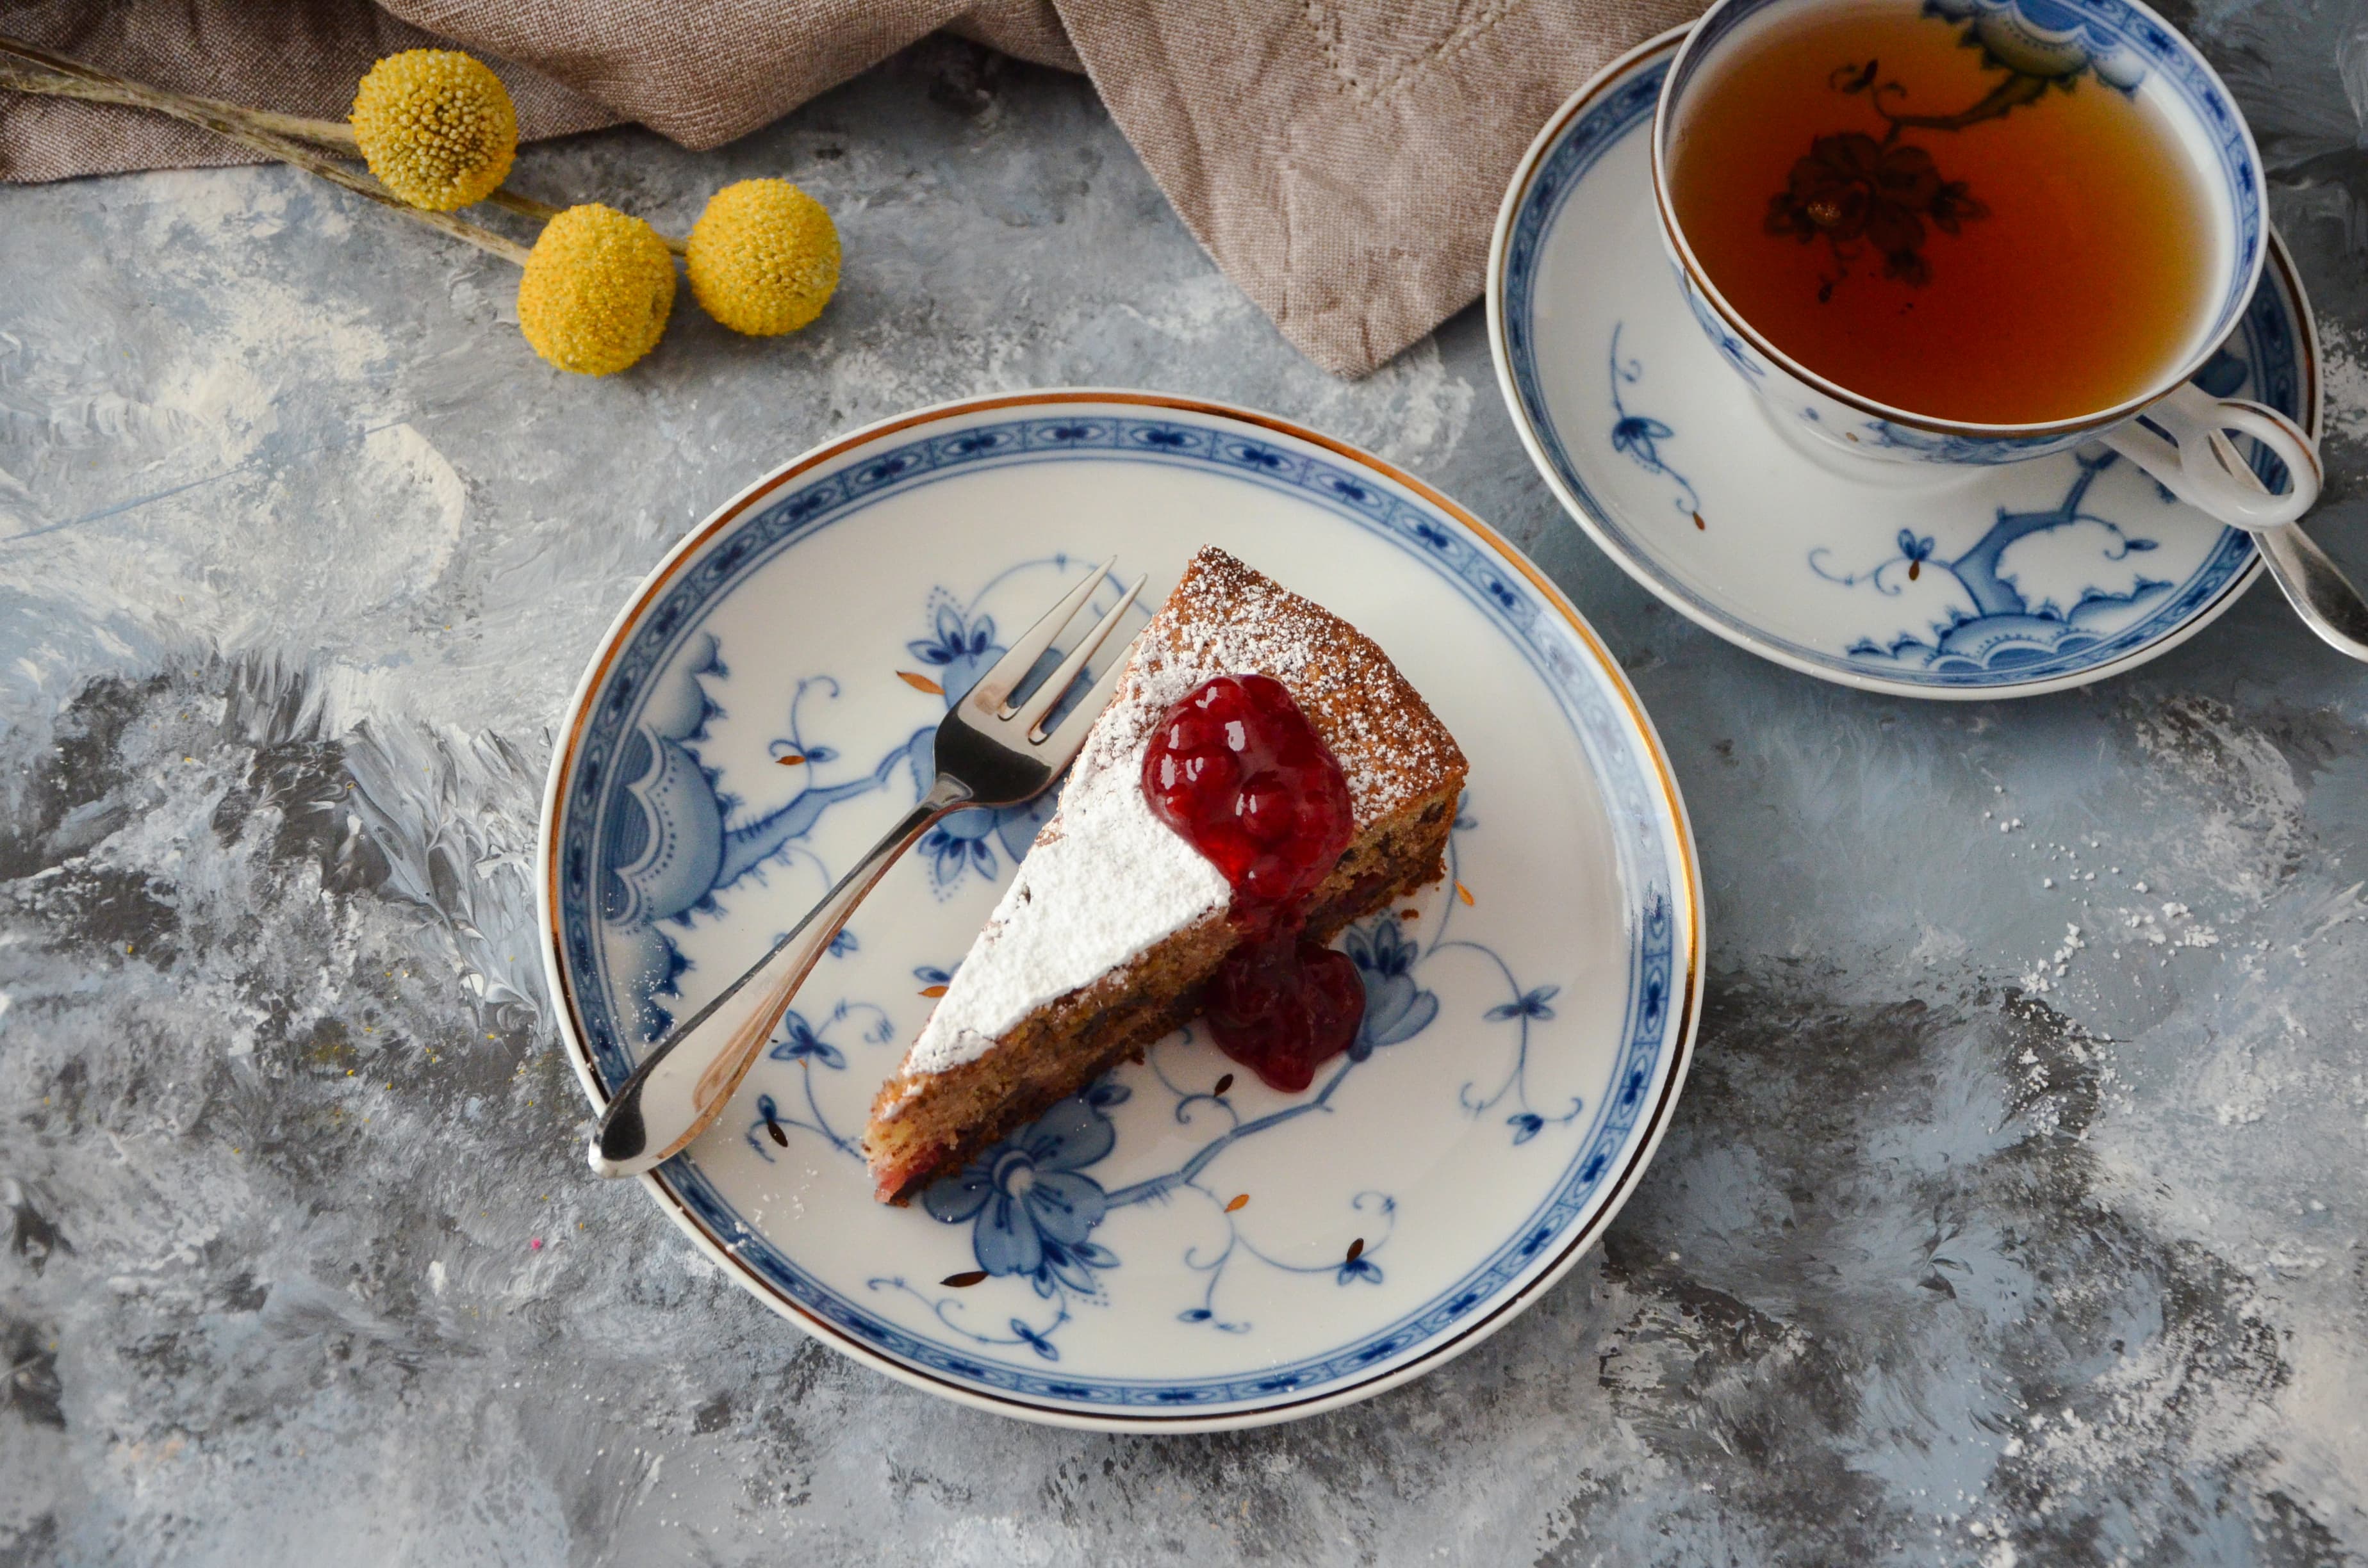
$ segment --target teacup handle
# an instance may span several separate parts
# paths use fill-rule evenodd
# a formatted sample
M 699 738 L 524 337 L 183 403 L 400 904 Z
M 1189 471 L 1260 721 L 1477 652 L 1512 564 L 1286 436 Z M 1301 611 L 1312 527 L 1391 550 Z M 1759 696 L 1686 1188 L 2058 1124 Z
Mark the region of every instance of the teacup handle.
M 2189 384 L 2147 408 L 2145 416 L 2177 437 L 2177 446 L 2134 422 L 2106 434 L 2105 444 L 2144 467 L 2175 494 L 2226 522 L 2250 531 L 2271 574 L 2302 619 L 2323 641 L 2354 659 L 2368 661 L 2368 602 L 2317 545 L 2292 523 L 2317 498 L 2322 483 L 2315 445 L 2286 417 L 2256 403 L 2215 399 Z M 2272 495 L 2225 437 L 2227 430 L 2256 437 L 2279 455 L 2292 479 L 2286 493 Z
M 2214 397 L 2191 383 L 2184 383 L 2146 408 L 2139 416 L 2104 434 L 2103 443 L 2146 470 L 2179 498 L 2232 526 L 2252 531 L 2294 522 L 2318 500 L 2324 474 L 2314 441 L 2290 418 L 2256 402 Z M 2270 494 L 2219 434 L 2225 430 L 2250 436 L 2274 452 L 2286 468 L 2290 483 L 2282 494 Z M 2160 426 L 2169 439 L 2147 428 L 2141 419 Z

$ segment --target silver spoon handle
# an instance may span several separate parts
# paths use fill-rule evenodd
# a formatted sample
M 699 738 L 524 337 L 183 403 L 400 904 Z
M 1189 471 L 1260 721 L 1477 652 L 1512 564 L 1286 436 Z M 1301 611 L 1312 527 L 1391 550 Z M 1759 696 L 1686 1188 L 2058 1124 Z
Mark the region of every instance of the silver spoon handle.
M 732 1097 L 811 970 L 882 875 L 930 825 L 971 798 L 962 786 L 941 774 L 920 801 L 763 959 L 656 1046 L 609 1103 L 590 1145 L 589 1164 L 598 1175 L 613 1177 L 643 1175 L 677 1153 L 710 1125 Z
M 2274 581 L 2298 616 L 2321 640 L 2351 658 L 2368 663 L 2368 603 L 2338 566 L 2297 523 L 2267 525 L 2247 524 Z M 2252 490 L 2267 494 L 2266 484 L 2219 428 L 2209 431 L 2209 447 L 2224 471 Z M 2301 473 L 2292 455 L 2274 446 L 2293 474 Z M 2316 446 L 2305 446 L 2302 453 L 2316 466 Z M 2293 433 L 2295 439 L 2305 439 L 2297 427 Z
M 2252 535 L 2271 574 L 2301 618 L 2325 642 L 2357 660 L 2368 661 L 2368 603 L 2332 560 L 2296 525 L 2255 529 Z

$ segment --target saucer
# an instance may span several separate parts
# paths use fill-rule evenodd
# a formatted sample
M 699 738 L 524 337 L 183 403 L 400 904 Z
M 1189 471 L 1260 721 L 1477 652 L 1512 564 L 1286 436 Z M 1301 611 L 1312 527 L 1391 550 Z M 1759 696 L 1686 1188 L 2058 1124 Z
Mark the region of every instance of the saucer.
M 1501 210 L 1490 257 L 1486 301 L 1499 387 L 1530 455 L 1567 512 L 1636 581 L 1708 630 L 1776 663 L 1849 686 L 1924 698 L 1991 699 L 2067 689 L 2129 669 L 2178 645 L 2226 610 L 2261 569 L 2249 537 L 2178 501 L 2132 463 L 2098 446 L 2009 466 L 1941 470 L 1826 454 L 1780 423 L 1735 369 L 1751 351 L 1727 333 L 1714 345 L 1675 281 L 1656 225 L 1648 149 L 1655 102 L 1685 28 L 1677 28 L 1616 60 L 1554 114 L 1517 169 Z M 2291 261 L 2274 236 L 2262 281 L 2238 328 L 2193 381 L 2210 393 L 2261 401 L 2318 434 L 2320 398 L 2316 326 Z
M 1454 733 L 1473 765 L 1442 885 L 1344 934 L 1368 995 L 1359 1040 L 1303 1094 L 1278 1094 L 1183 1030 L 1013 1133 L 985 1157 L 994 1193 L 949 1183 L 905 1209 L 875 1203 L 858 1142 L 874 1093 L 897 1065 L 1052 805 L 950 816 L 888 873 L 814 971 L 721 1121 L 645 1180 L 652 1196 L 731 1278 L 839 1351 L 931 1392 L 1012 1416 L 1103 1429 L 1208 1430 L 1291 1419 L 1365 1397 L 1438 1366 L 1512 1319 L 1597 1239 L 1643 1174 L 1682 1085 L 1699 1010 L 1702 915 L 1691 834 L 1663 751 L 1615 663 L 1559 592 L 1486 524 L 1381 460 L 1265 415 L 1181 399 L 1089 391 L 980 399 L 918 413 L 837 439 L 785 465 L 696 528 L 645 581 L 596 653 L 562 729 L 545 801 L 539 882 L 546 971 L 565 1042 L 593 1107 L 603 1106 L 650 1044 L 762 953 L 917 798 L 941 716 L 1043 607 L 1111 555 L 1160 602 L 1196 548 L 1213 543 L 1320 600 L 1380 642 Z

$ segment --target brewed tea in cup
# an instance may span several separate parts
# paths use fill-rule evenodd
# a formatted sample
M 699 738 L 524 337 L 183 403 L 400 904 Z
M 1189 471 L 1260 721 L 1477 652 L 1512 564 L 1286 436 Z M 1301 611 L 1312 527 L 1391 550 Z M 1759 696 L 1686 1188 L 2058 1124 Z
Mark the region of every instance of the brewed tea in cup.
M 2133 0 L 1719 0 L 1690 36 L 1668 71 L 1656 117 L 1653 174 L 1664 239 L 1697 318 L 1779 420 L 1828 449 L 1898 461 L 1986 464 L 2020 461 L 2102 438 L 2191 502 L 2239 527 L 2290 522 L 2317 499 L 2319 466 L 2312 442 L 2292 421 L 2257 403 L 2214 399 L 2186 383 L 2239 320 L 2260 278 L 2268 217 L 2258 153 L 2226 89 L 2183 38 Z M 2285 469 L 2285 492 L 2271 494 L 2221 432 L 2255 437 Z

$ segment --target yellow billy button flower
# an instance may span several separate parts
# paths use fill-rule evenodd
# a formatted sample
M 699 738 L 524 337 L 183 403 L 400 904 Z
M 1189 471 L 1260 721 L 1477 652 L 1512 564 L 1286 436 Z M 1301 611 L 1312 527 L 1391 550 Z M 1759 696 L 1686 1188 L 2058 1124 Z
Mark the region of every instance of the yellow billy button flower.
M 348 119 L 371 174 L 404 200 L 428 210 L 448 211 L 484 199 L 502 184 L 512 165 L 518 139 L 514 104 L 496 75 L 482 62 L 461 51 L 421 49 L 404 51 L 379 61 L 362 79 Z
M 687 256 L 689 282 L 700 305 L 724 326 L 749 335 L 775 335 L 798 330 L 814 320 L 833 294 L 838 280 L 841 255 L 838 234 L 826 210 L 797 187 L 780 179 L 754 179 L 727 186 L 710 200 L 689 237 Z
M 662 239 L 647 222 L 598 203 L 571 207 L 550 221 L 526 260 L 517 301 L 521 329 L 536 353 L 562 369 L 589 375 L 605 375 L 627 369 L 656 346 L 668 317 L 677 287 L 673 260 Z

